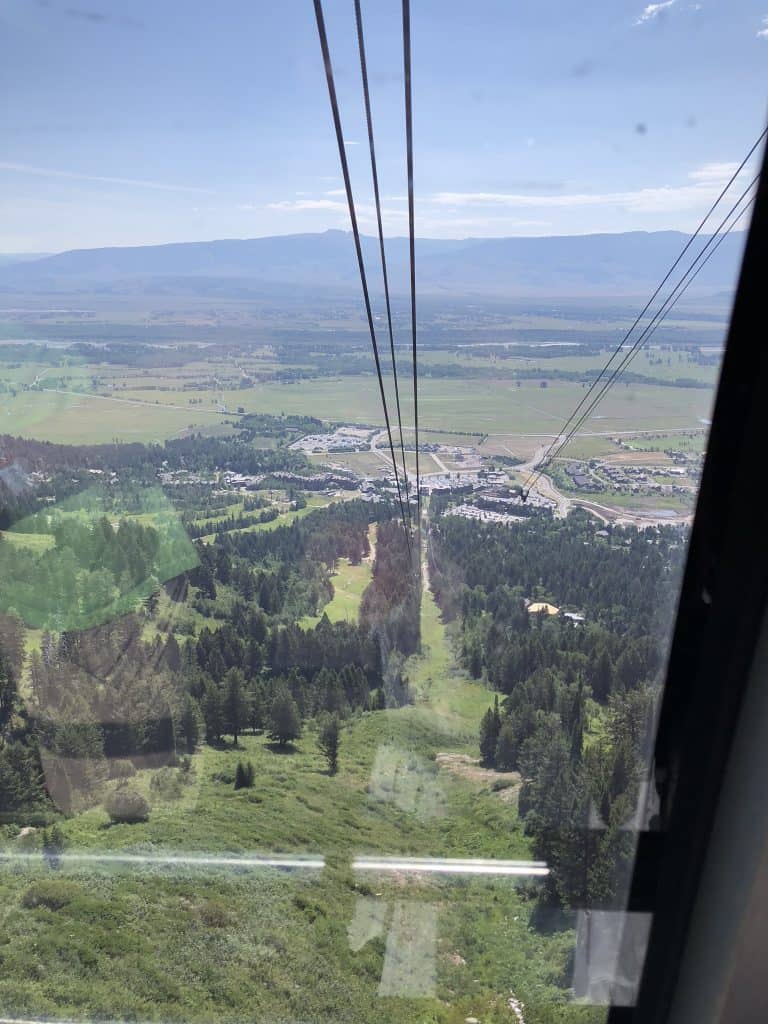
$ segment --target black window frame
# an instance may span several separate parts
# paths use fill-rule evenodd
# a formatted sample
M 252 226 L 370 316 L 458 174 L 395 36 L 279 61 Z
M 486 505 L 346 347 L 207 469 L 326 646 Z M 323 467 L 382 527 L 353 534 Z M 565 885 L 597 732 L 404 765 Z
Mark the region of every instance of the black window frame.
M 735 732 L 755 658 L 768 599 L 768 546 L 764 518 L 753 508 L 758 499 L 768 412 L 768 333 L 760 321 L 768 294 L 768 156 L 765 152 L 731 317 L 673 634 L 652 764 L 652 782 L 659 797 L 659 812 L 649 831 L 640 833 L 627 910 L 653 914 L 644 967 L 635 1007 L 611 1007 L 608 1024 L 661 1024 L 669 1019 L 680 976 L 680 965 L 691 938 L 692 920 Z

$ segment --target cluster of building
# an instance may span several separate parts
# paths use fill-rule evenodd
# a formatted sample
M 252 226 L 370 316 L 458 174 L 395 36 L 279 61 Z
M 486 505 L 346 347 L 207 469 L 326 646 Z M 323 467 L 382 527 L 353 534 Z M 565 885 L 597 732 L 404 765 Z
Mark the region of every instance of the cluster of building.
M 158 475 L 160 482 L 165 486 L 178 486 L 184 484 L 193 484 L 212 485 L 216 482 L 215 480 L 184 469 L 172 470 L 163 469 Z
M 377 431 L 374 429 L 363 427 L 343 426 L 331 432 L 319 434 L 308 434 L 296 440 L 290 445 L 291 449 L 303 451 L 309 453 L 335 453 L 369 451 L 371 442 Z
M 689 470 L 684 466 L 654 465 L 650 466 L 638 465 L 618 465 L 594 459 L 587 465 L 569 463 L 564 470 L 574 487 L 581 491 L 600 491 L 608 487 L 636 494 L 645 493 L 690 494 L 691 484 L 676 484 L 673 479 L 687 477 Z M 673 478 L 670 482 L 658 481 L 659 476 Z
M 509 478 L 506 473 L 493 471 L 473 470 L 449 472 L 441 474 L 430 474 L 422 478 L 422 491 L 427 494 L 438 493 L 447 493 L 464 490 L 468 492 L 482 487 L 506 484 Z
M 690 493 L 690 486 L 681 486 L 673 483 L 659 482 L 656 477 L 683 477 L 687 476 L 687 470 L 680 466 L 668 466 L 662 465 L 650 467 L 642 466 L 617 466 L 598 462 L 597 469 L 612 485 L 620 489 L 626 488 L 633 493 L 643 491 L 648 492 L 685 494 Z
M 476 505 L 460 504 L 448 510 L 445 514 L 487 523 L 492 523 L 508 525 L 525 521 L 527 517 L 480 508 Z

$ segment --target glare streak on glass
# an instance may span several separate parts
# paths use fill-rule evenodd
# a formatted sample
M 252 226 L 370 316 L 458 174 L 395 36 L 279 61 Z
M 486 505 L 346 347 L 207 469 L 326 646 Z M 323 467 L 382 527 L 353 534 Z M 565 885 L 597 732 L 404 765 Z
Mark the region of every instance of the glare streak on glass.
M 487 859 L 420 858 L 358 858 L 354 859 L 353 870 L 371 872 L 391 872 L 460 875 L 505 875 L 527 877 L 543 877 L 549 874 L 548 866 L 541 862 L 508 861 Z

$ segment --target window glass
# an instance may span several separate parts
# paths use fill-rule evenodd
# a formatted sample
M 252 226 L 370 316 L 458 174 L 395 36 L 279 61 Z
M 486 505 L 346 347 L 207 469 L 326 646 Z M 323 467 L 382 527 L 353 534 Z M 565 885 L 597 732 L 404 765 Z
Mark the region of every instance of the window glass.
M 639 832 L 655 825 L 649 767 L 668 647 L 761 144 L 768 24 L 755 3 L 591 3 L 413 2 L 411 26 L 418 360 L 414 376 L 401 4 L 362 4 L 392 321 L 390 341 L 353 2 L 327 1 L 324 12 L 386 404 L 383 411 L 312 3 L 21 3 L 4 5 L 0 253 L 0 1017 L 17 1020 L 102 1021 L 596 1022 L 635 1000 L 652 915 L 625 912 Z

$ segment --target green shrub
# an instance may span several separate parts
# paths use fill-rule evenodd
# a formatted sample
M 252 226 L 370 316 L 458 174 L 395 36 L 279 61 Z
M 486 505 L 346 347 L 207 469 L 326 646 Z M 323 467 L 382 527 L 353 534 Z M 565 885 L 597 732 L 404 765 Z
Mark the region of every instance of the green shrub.
M 245 763 L 239 761 L 237 765 L 234 782 L 234 789 L 252 788 L 255 780 L 255 771 L 253 763 L 249 761 Z
M 149 817 L 150 807 L 145 798 L 139 792 L 121 786 L 113 792 L 107 799 L 104 806 L 113 823 L 134 823 L 146 821 Z
M 172 800 L 179 799 L 182 793 L 183 781 L 179 772 L 173 768 L 168 766 L 164 766 L 157 771 L 152 777 L 150 783 L 150 789 L 161 798 L 167 800 Z
M 22 897 L 21 904 L 24 908 L 31 909 L 42 907 L 55 911 L 60 910 L 82 894 L 82 888 L 75 882 L 63 880 L 41 880 L 32 884 Z
M 516 784 L 514 780 L 510 779 L 497 779 L 492 784 L 490 789 L 494 792 L 499 792 L 512 787 Z
M 226 906 L 218 900 L 209 900 L 199 908 L 199 913 L 202 923 L 211 928 L 223 928 L 228 926 L 231 921 L 231 916 Z
M 117 758 L 110 761 L 109 768 L 109 779 L 126 779 L 132 777 L 136 774 L 136 769 L 134 765 L 130 760 Z

